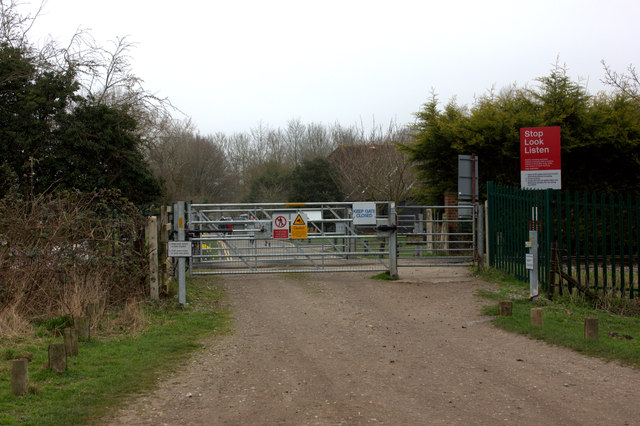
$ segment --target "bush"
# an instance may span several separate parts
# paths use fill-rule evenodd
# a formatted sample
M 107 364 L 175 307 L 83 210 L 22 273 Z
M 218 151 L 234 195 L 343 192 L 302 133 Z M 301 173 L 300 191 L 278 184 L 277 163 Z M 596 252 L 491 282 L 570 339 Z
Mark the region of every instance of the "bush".
M 92 193 L 70 192 L 39 196 L 33 200 L 22 200 L 19 195 L 11 194 L 0 200 L 0 336 L 16 332 L 16 327 L 39 318 L 50 318 L 68 315 L 72 317 L 82 315 L 86 304 L 98 302 L 102 309 L 109 305 L 123 305 L 131 298 L 144 299 L 148 267 L 142 231 L 145 219 L 137 208 L 114 191 L 101 191 Z

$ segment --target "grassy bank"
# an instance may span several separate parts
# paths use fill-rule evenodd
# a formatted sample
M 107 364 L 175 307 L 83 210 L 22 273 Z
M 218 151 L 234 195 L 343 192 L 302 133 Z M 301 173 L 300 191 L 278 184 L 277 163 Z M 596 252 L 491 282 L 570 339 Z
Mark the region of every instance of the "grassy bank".
M 523 334 L 559 346 L 564 346 L 585 354 L 611 361 L 617 361 L 635 367 L 640 367 L 640 303 L 634 300 L 605 300 L 604 304 L 595 304 L 578 295 L 571 296 L 555 297 L 552 301 L 542 298 L 532 302 L 526 299 L 529 289 L 528 284 L 495 270 L 487 270 L 477 273 L 486 281 L 498 285 L 495 291 L 482 290 L 477 294 L 495 302 L 485 308 L 485 313 L 489 315 L 498 315 L 497 302 L 503 300 L 511 300 L 513 304 L 513 316 L 499 316 L 493 321 L 495 325 L 506 330 Z M 599 336 L 597 340 L 585 340 L 584 335 L 584 318 L 598 318 L 599 326 Z M 530 310 L 533 306 L 543 308 L 543 327 L 532 327 L 530 320 Z
M 191 352 L 199 349 L 204 338 L 212 335 L 226 333 L 229 328 L 228 314 L 221 305 L 223 294 L 220 286 L 213 278 L 191 279 L 187 285 L 189 306 L 184 310 L 175 300 L 140 305 L 137 313 L 144 324 L 141 331 L 133 333 L 121 330 L 97 336 L 88 342 L 79 344 L 79 357 L 68 357 L 68 370 L 61 374 L 44 368 L 47 361 L 47 347 L 51 341 L 63 341 L 51 333 L 51 323 L 44 323 L 37 326 L 33 335 L 24 337 L 0 340 L 0 424 L 81 424 L 97 420 L 111 408 L 137 392 L 154 387 L 159 377 L 182 365 Z M 29 357 L 29 392 L 23 397 L 14 396 L 10 390 L 11 367 L 9 360 L 20 357 Z M 111 315 L 125 315 L 124 311 Z

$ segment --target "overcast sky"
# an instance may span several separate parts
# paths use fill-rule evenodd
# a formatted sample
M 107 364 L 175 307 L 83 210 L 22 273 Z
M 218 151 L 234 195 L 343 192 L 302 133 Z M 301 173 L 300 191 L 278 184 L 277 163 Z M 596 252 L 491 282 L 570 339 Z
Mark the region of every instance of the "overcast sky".
M 80 28 L 89 29 L 96 39 L 105 43 L 123 35 L 138 45 L 132 52 L 134 73 L 143 79 L 146 89 L 168 99 L 192 119 L 201 134 L 244 132 L 260 123 L 273 128 L 282 127 L 291 119 L 328 124 L 388 124 L 391 119 L 403 125 L 414 121 L 414 115 L 429 98 L 432 88 L 443 103 L 456 96 L 459 103 L 472 106 L 475 96 L 513 84 L 535 86 L 535 78 L 547 75 L 557 59 L 568 68 L 571 79 L 582 79 L 592 94 L 602 89 L 602 59 L 617 71 L 624 71 L 629 64 L 640 65 L 638 24 L 640 4 L 637 0 L 538 0 L 534 1 L 400 0 L 326 0 L 320 1 L 290 0 L 125 0 L 93 1 L 85 0 L 48 0 L 43 15 L 38 19 L 35 34 L 49 34 L 63 42 Z

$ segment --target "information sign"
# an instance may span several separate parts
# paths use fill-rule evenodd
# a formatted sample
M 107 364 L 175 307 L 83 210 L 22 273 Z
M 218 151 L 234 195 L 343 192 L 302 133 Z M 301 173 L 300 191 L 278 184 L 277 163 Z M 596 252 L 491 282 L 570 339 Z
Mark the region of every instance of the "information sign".
M 521 150 L 521 188 L 526 189 L 561 189 L 561 157 L 560 126 L 542 127 L 520 128 Z
M 353 225 L 376 225 L 376 207 L 374 202 L 353 202 Z
M 275 212 L 273 216 L 272 228 L 273 232 L 273 239 L 289 239 L 289 218 L 287 213 L 279 213 Z
M 168 244 L 168 252 L 167 257 L 174 257 L 178 258 L 183 257 L 192 257 L 192 246 L 190 241 L 169 241 Z
M 307 221 L 304 213 L 298 213 L 293 221 L 291 225 L 291 239 L 304 239 L 308 238 L 308 234 Z

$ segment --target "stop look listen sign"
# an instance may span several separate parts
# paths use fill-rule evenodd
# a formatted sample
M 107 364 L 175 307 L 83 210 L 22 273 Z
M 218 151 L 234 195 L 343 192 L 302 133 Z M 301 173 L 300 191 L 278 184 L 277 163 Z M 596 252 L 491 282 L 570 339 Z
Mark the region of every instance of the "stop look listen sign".
M 561 189 L 561 157 L 560 126 L 552 127 L 540 127 L 520 128 L 521 150 L 521 189 Z

